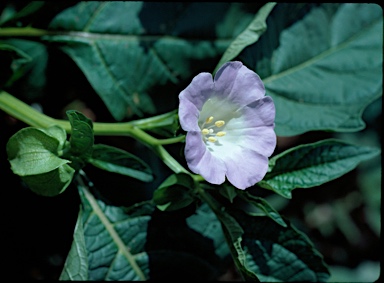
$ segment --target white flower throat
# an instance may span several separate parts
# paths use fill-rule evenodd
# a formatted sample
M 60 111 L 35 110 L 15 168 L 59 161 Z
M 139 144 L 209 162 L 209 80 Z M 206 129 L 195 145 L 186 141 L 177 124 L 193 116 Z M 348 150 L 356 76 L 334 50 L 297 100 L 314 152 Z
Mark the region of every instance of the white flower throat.
M 214 117 L 210 115 L 201 126 L 201 131 L 204 142 L 208 141 L 214 143 L 218 140 L 218 138 L 222 137 L 226 135 L 226 131 L 220 131 L 219 129 L 225 125 L 225 121 L 221 120 L 218 120 L 214 122 Z

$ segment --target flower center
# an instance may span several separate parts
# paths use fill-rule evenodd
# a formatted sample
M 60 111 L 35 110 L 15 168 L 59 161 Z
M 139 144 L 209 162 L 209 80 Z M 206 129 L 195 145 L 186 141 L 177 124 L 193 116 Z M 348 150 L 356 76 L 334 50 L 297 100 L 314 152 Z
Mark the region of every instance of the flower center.
M 223 127 L 225 125 L 225 121 L 223 120 L 216 120 L 214 123 L 215 118 L 213 116 L 209 116 L 201 126 L 200 128 L 201 128 L 202 137 L 205 142 L 208 141 L 214 143 L 218 140 L 218 138 L 222 137 L 226 135 L 226 132 L 222 131 L 219 131 L 219 128 Z M 205 126 L 208 125 L 207 127 Z

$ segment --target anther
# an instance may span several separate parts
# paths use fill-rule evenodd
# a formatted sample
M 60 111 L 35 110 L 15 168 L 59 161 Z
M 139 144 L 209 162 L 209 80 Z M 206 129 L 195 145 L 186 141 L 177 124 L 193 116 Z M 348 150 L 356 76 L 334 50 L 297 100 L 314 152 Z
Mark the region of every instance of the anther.
M 212 142 L 213 143 L 217 141 L 217 139 L 213 137 L 208 137 L 208 141 Z
M 214 117 L 212 116 L 210 116 L 210 117 L 206 119 L 205 124 L 211 123 L 213 121 Z
M 225 121 L 221 120 L 217 121 L 215 123 L 216 128 L 217 127 L 222 127 L 225 123 Z
M 210 133 L 209 129 L 202 129 L 201 132 L 203 135 L 206 135 Z
M 222 136 L 226 135 L 226 132 L 222 131 L 219 132 L 218 133 L 217 131 L 216 136 L 220 137 L 224 137 Z

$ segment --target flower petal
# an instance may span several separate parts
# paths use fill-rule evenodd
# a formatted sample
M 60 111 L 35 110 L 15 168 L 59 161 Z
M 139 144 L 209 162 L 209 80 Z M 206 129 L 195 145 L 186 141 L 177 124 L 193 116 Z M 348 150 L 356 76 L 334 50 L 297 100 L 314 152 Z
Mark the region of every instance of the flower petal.
M 200 112 L 205 102 L 213 93 L 213 89 L 214 85 L 212 75 L 209 73 L 201 73 L 194 77 L 192 81 L 179 95 L 179 99 L 186 99 L 193 103 Z
M 186 138 L 185 156 L 189 169 L 193 172 L 201 175 L 204 179 L 213 184 L 221 184 L 225 181 L 225 177 L 226 167 L 223 161 L 215 157 L 211 153 L 207 148 L 201 137 L 201 133 L 199 132 L 191 131 L 187 133 Z
M 227 168 L 227 172 L 226 174 L 229 182 L 233 184 L 236 188 L 244 190 L 245 189 L 252 186 L 258 182 L 263 179 L 268 169 L 268 158 L 252 150 L 248 149 L 244 149 L 240 150 L 237 150 L 236 153 L 231 156 L 227 156 L 225 160 L 225 164 Z
M 224 145 L 227 143 L 234 143 L 238 146 L 250 149 L 255 151 L 267 157 L 271 156 L 275 149 L 277 140 L 276 135 L 272 126 L 266 126 L 262 127 L 256 127 L 243 129 L 233 130 L 230 131 L 231 135 L 226 136 L 221 140 Z
M 199 115 L 200 115 L 199 111 L 193 103 L 189 100 L 184 97 L 182 97 L 181 99 L 180 97 L 179 108 L 179 112 L 178 112 L 180 124 L 183 130 L 186 131 L 200 131 L 200 129 L 198 123 Z
M 250 121 L 251 126 L 272 125 L 274 124 L 275 116 L 275 105 L 274 105 L 272 97 L 267 96 L 260 99 L 249 104 L 248 104 L 244 110 L 244 115 L 246 120 Z
M 229 100 L 238 105 L 246 105 L 258 99 L 262 98 L 265 94 L 265 90 L 264 85 L 260 78 L 256 73 L 244 66 L 240 61 L 226 62 L 217 72 L 214 78 L 215 88 L 215 94 L 219 96 L 224 97 Z

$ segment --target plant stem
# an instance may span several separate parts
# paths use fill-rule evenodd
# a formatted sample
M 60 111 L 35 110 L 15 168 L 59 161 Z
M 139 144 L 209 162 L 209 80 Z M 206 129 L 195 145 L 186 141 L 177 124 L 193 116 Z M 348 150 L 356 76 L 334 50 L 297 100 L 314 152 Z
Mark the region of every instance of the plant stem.
M 31 126 L 47 128 L 53 125 L 57 125 L 65 129 L 67 133 L 71 133 L 71 127 L 69 121 L 52 118 L 36 110 L 30 106 L 4 91 L 0 91 L 0 109 L 17 119 Z M 164 139 L 158 139 L 153 137 L 145 132 L 136 125 L 140 125 L 140 120 L 130 122 L 114 123 L 93 122 L 94 135 L 115 136 L 130 136 L 140 141 L 154 146 L 159 145 L 171 144 L 180 142 L 184 140 L 185 136 L 181 136 Z
M 115 136 L 129 136 L 143 143 L 155 152 L 170 169 L 177 173 L 185 173 L 190 174 L 187 170 L 176 161 L 165 149 L 162 145 L 172 144 L 184 141 L 185 137 L 184 135 L 172 138 L 164 139 L 158 139 L 153 137 L 135 125 L 141 125 L 140 120 L 130 122 L 114 123 L 108 123 L 94 122 L 93 125 L 94 135 Z M 0 109 L 17 119 L 33 127 L 38 127 L 47 128 L 54 125 L 57 125 L 65 129 L 67 133 L 71 133 L 71 127 L 69 121 L 66 121 L 52 118 L 44 114 L 39 112 L 30 106 L 4 91 L 0 91 Z M 144 119 L 142 119 L 147 121 L 141 123 L 147 125 L 150 118 L 153 123 L 157 118 L 155 117 Z M 165 114 L 159 115 L 162 120 Z M 196 180 L 201 179 L 196 174 Z
M 19 27 L 21 28 L 13 27 L 9 27 L 5 28 L 0 28 L 0 37 L 40 37 L 42 36 L 55 34 L 58 32 L 47 31 L 49 30 L 38 29 L 30 27 Z

